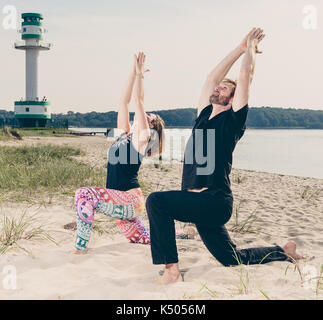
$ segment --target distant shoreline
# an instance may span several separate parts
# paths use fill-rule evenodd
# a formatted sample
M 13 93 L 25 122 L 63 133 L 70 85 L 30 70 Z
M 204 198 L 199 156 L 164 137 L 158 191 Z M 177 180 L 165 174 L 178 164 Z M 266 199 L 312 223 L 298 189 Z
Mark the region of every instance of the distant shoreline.
M 278 129 L 294 130 L 323 130 L 323 129 L 317 128 L 296 127 L 248 127 L 245 129 L 253 129 L 272 130 Z M 191 129 L 194 127 L 192 126 L 166 126 L 165 129 Z M 107 127 L 79 127 L 69 126 L 68 130 L 69 129 L 87 128 L 89 129 L 94 128 L 92 129 L 97 129 L 101 128 L 102 129 L 107 129 Z M 113 128 L 111 129 L 115 129 L 117 128 Z
M 268 107 L 251 107 L 248 113 L 246 124 L 247 128 L 264 129 L 323 129 L 323 110 L 297 109 L 288 108 L 288 109 Z M 118 113 L 116 111 L 102 112 L 91 112 L 83 113 L 68 111 L 67 114 L 56 114 L 52 113 L 52 121 L 59 123 L 64 123 L 64 127 L 68 126 L 87 127 L 109 127 L 111 128 L 117 126 L 117 117 Z M 183 109 L 179 109 L 157 110 L 152 112 L 160 115 L 164 121 L 166 128 L 188 128 L 193 127 L 196 116 L 196 109 L 192 108 L 187 108 Z M 14 112 L 7 112 L 4 110 L 0 110 L 0 126 L 4 124 L 11 124 L 14 116 Z M 130 111 L 130 119 L 133 119 L 134 113 Z

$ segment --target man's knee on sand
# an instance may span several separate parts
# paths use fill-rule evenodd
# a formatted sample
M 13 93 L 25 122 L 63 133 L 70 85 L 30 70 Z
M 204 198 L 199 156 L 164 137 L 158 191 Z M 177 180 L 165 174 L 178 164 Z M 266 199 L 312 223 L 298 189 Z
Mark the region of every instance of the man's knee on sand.
M 231 256 L 227 256 L 225 257 L 217 258 L 218 261 L 225 267 L 235 266 L 239 264 L 241 264 L 243 263 L 239 261 L 238 262 L 237 257 Z
M 153 192 L 147 197 L 146 202 L 146 208 L 148 215 L 151 214 L 153 209 L 157 207 L 156 206 L 160 207 L 161 206 L 163 202 L 161 200 L 161 193 L 163 192 Z

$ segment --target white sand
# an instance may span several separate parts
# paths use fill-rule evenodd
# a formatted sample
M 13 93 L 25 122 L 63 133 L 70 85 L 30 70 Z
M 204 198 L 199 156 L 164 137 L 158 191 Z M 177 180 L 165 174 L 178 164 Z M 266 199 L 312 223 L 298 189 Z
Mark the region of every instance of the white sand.
M 299 262 L 298 269 L 290 262 L 274 262 L 263 265 L 224 267 L 212 257 L 199 238 L 192 240 L 178 240 L 180 268 L 189 270 L 185 273 L 185 282 L 164 286 L 157 286 L 151 283 L 157 278 L 162 266 L 154 266 L 151 261 L 150 246 L 129 243 L 121 234 L 112 232 L 101 236 L 96 232 L 92 232 L 88 254 L 83 256 L 70 254 L 75 240 L 75 231 L 65 230 L 62 225 L 76 220 L 72 197 L 55 201 L 51 204 L 45 203 L 26 208 L 26 204 L 16 203 L 2 203 L 0 215 L 19 216 L 25 207 L 30 214 L 37 212 L 37 221 L 47 224 L 51 235 L 59 242 L 58 246 L 47 240 L 30 239 L 18 243 L 28 250 L 29 254 L 17 248 L 12 249 L 0 257 L 0 299 L 266 299 L 264 293 L 271 299 L 323 299 L 323 280 L 317 291 L 315 278 L 310 284 L 307 280 L 309 269 L 318 273 L 323 262 L 323 180 L 280 175 L 233 169 L 231 176 L 233 193 L 235 198 L 235 208 L 239 205 L 239 221 L 246 219 L 251 212 L 256 209 L 258 219 L 252 226 L 258 233 L 239 233 L 230 231 L 230 235 L 239 248 L 259 246 L 282 245 L 288 240 L 294 240 L 297 244 L 300 252 L 308 258 Z M 106 148 L 109 144 L 104 137 L 82 137 L 80 138 L 28 138 L 24 140 L 1 144 L 14 145 L 40 143 L 70 144 L 84 149 L 88 154 L 80 160 L 99 166 L 106 166 Z M 141 168 L 140 176 L 151 183 L 151 191 L 176 189 L 180 187 L 181 170 L 180 164 L 164 165 L 162 169 L 155 168 L 150 163 Z M 17 276 L 16 289 L 5 289 L 3 285 L 9 275 L 2 271 L 9 265 L 15 266 Z M 110 230 L 113 221 L 99 214 L 99 219 L 105 219 Z M 229 230 L 233 227 L 235 220 L 235 212 L 227 226 Z M 301 196 L 307 185 L 309 192 L 304 198 Z M 243 179 L 241 183 L 237 183 L 237 176 Z

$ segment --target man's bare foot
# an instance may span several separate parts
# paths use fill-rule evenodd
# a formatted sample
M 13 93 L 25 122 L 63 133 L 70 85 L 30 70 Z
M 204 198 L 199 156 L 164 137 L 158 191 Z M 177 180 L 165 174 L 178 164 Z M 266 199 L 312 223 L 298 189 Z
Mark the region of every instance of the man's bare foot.
M 154 284 L 163 285 L 167 285 L 173 283 L 179 282 L 183 282 L 182 276 L 179 272 L 176 276 L 176 274 L 170 274 L 169 272 L 165 272 L 159 279 L 154 282 Z
M 86 254 L 88 250 L 87 249 L 85 250 L 80 250 L 74 249 L 70 251 L 70 253 L 82 255 Z
M 163 275 L 156 281 L 155 280 L 154 284 L 163 285 L 167 285 L 173 283 L 179 282 L 183 282 L 183 278 L 178 268 L 178 264 L 169 264 L 171 265 L 166 265 Z
M 301 254 L 296 253 L 296 244 L 295 242 L 291 240 L 292 241 L 288 241 L 283 248 L 283 249 L 285 253 L 288 257 L 293 259 L 295 260 L 304 259 L 304 256 L 300 255 Z

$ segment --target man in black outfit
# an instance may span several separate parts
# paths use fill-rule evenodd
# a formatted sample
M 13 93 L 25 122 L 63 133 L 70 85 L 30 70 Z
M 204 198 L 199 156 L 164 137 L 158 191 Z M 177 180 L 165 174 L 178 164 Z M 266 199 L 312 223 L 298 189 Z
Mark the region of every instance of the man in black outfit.
M 300 259 L 304 257 L 297 254 L 295 242 L 289 241 L 284 247 L 276 246 L 244 249 L 238 250 L 230 238 L 224 225 L 229 221 L 232 213 L 233 199 L 229 178 L 232 162 L 232 154 L 236 144 L 244 134 L 248 108 L 249 89 L 253 77 L 256 53 L 260 53 L 257 48 L 258 44 L 264 37 L 263 30 L 259 28 L 253 28 L 237 48 L 221 61 L 215 69 L 209 74 L 203 87 L 199 103 L 196 121 L 190 138 L 186 145 L 184 161 L 181 191 L 156 192 L 149 195 L 146 202 L 146 207 L 149 219 L 150 229 L 152 260 L 154 264 L 165 264 L 165 270 L 161 278 L 156 283 L 168 284 L 182 280 L 178 266 L 178 258 L 176 244 L 174 219 L 184 222 L 190 222 L 195 223 L 202 240 L 213 256 L 225 266 L 244 264 L 256 264 L 291 259 Z M 236 60 L 244 54 L 238 82 L 224 78 Z

